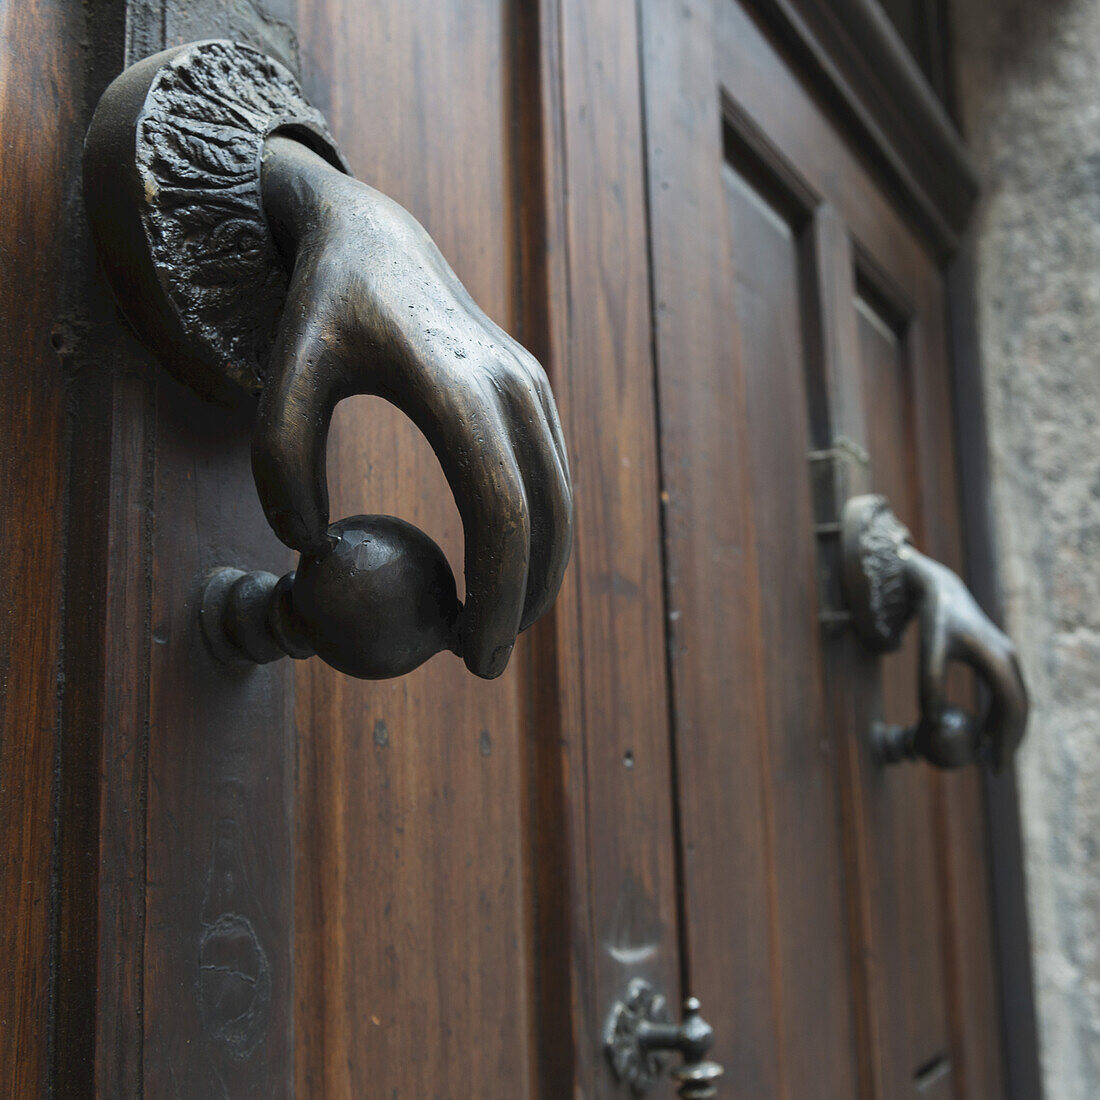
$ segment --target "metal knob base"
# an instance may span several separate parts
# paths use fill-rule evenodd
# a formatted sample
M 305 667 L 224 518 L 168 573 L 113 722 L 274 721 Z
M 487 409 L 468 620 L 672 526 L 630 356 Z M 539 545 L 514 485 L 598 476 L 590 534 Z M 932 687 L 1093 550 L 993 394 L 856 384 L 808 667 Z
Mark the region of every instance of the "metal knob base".
M 223 664 L 264 664 L 286 656 L 303 659 L 313 655 L 315 650 L 293 629 L 289 593 L 294 577 L 293 571 L 280 578 L 267 571 L 246 572 L 232 567 L 221 567 L 209 574 L 204 584 L 199 609 L 200 623 L 204 640 L 213 655 Z
M 680 1052 L 684 1063 L 670 1072 L 670 1076 L 679 1083 L 678 1096 L 683 1100 L 709 1100 L 717 1096 L 717 1081 L 725 1074 L 722 1066 L 705 1058 L 713 1040 L 713 1030 L 700 1015 L 700 1004 L 696 998 L 686 998 L 683 1008 L 684 1014 L 680 1025 L 673 1022 L 666 999 L 642 979 L 633 979 L 624 997 L 614 1005 L 605 1024 L 604 1044 L 606 1053 L 617 1080 L 629 1084 L 635 1095 L 641 1096 L 651 1088 L 665 1071 L 668 1053 Z

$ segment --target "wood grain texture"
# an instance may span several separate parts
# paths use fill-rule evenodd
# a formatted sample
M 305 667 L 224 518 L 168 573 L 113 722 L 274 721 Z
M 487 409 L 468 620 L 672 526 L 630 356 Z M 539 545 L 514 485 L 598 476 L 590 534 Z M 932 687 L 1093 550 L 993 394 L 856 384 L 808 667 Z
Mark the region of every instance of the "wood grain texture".
M 139 1094 L 142 1080 L 142 1000 L 145 899 L 145 819 L 149 593 L 149 493 L 153 464 L 154 414 L 152 372 L 131 373 L 126 367 L 138 350 L 107 322 L 70 350 L 77 357 L 71 393 L 75 420 L 89 429 L 72 435 L 68 471 L 70 553 L 66 571 L 65 676 L 62 709 L 66 738 L 61 764 L 57 1005 L 55 1023 L 55 1089 L 65 1096 Z M 83 288 L 89 302 L 102 298 L 105 316 L 111 317 L 105 286 Z
M 957 554 L 958 513 L 954 493 L 951 403 L 945 380 L 948 347 L 944 319 L 944 277 L 937 264 L 935 242 L 923 241 L 907 227 L 883 181 L 874 177 L 819 104 L 790 77 L 782 59 L 757 25 L 735 5 L 723 5 L 718 33 L 721 82 L 739 115 L 801 178 L 801 188 L 832 204 L 832 230 L 818 233 L 825 379 L 817 389 L 831 402 L 824 419 L 826 439 L 845 437 L 871 446 L 873 478 L 910 503 L 917 540 L 950 564 Z M 912 768 L 909 775 L 882 773 L 867 758 L 864 738 L 869 718 L 880 712 L 873 665 L 844 642 L 829 661 L 832 703 L 847 779 L 843 787 L 849 896 L 853 966 L 865 989 L 856 995 L 864 1096 L 906 1095 L 918 1086 L 918 1072 L 939 1056 L 949 1058 L 949 1072 L 927 1088 L 969 1096 L 997 1095 L 1001 1087 L 997 992 L 989 943 L 990 897 L 982 864 L 986 844 L 976 789 L 964 794 L 965 776 L 944 779 Z M 914 714 L 912 649 L 883 663 L 887 705 Z
M 761 609 L 759 647 L 764 670 L 769 773 L 775 827 L 770 855 L 777 887 L 776 925 L 785 1045 L 785 1073 L 790 1096 L 806 1095 L 816 1087 L 837 1095 L 853 1095 L 856 1080 L 852 977 L 848 967 L 842 832 L 835 737 L 827 721 L 818 618 L 819 602 L 809 463 L 808 343 L 819 341 L 814 304 L 804 292 L 809 256 L 799 212 L 785 207 L 779 192 L 768 194 L 766 181 L 737 175 L 732 162 L 725 178 L 731 212 L 733 257 L 747 397 L 746 416 Z M 821 1049 L 822 1021 L 828 1021 L 828 1036 Z
M 375 1097 L 528 1095 L 533 1081 L 529 809 L 525 682 L 530 653 L 524 639 L 503 678 L 478 682 L 448 653 L 398 681 L 371 684 L 352 681 L 313 661 L 299 670 L 297 723 L 299 735 L 296 1014 L 299 1092 L 304 1095 Z M 516 151 L 509 87 L 514 78 L 510 12 L 499 3 L 361 5 L 340 0 L 312 0 L 299 6 L 306 91 L 323 110 L 358 176 L 407 207 L 425 226 L 474 298 L 503 327 L 514 332 L 521 314 L 519 201 L 514 179 Z M 462 562 L 462 533 L 454 503 L 429 446 L 408 421 L 380 400 L 355 399 L 338 408 L 328 459 L 333 516 L 376 511 L 398 515 L 431 534 L 455 564 Z
M 205 573 L 223 564 L 286 569 L 291 559 L 264 522 L 251 479 L 248 420 L 206 405 L 165 376 L 157 380 L 152 556 L 146 811 L 144 971 L 142 993 L 143 1087 L 146 1094 L 280 1096 L 292 1090 L 292 917 L 293 913 L 291 668 L 286 664 L 240 669 L 221 669 L 208 652 L 198 630 L 197 603 Z
M 114 316 L 102 279 L 93 274 L 77 295 L 81 316 L 97 322 L 79 329 L 75 407 L 96 430 L 75 434 L 70 478 L 72 536 L 80 542 L 67 587 L 66 651 L 74 656 L 65 696 L 66 728 L 90 731 L 97 784 L 91 821 L 85 821 L 76 767 L 63 790 L 62 890 L 83 869 L 77 846 L 85 843 L 95 878 L 90 887 L 63 896 L 60 948 L 63 975 L 85 979 L 89 937 L 94 936 L 91 1008 L 86 1019 L 77 993 L 60 997 L 58 1087 L 65 1095 L 285 1095 L 291 1090 L 292 879 L 289 667 L 227 672 L 216 666 L 197 635 L 196 599 L 205 570 L 219 564 L 283 567 L 290 557 L 268 530 L 255 498 L 250 468 L 248 415 L 205 405 L 165 377 Z M 160 46 L 172 19 L 160 4 L 134 3 L 128 13 L 125 60 L 122 19 L 98 26 L 114 70 Z M 197 25 L 263 40 L 250 21 L 218 23 L 214 4 L 188 7 Z M 94 1075 L 70 1040 L 85 1041 L 94 1036 Z M 91 912 L 80 898 L 93 891 Z
M 815 338 L 803 295 L 801 228 L 806 218 L 726 147 L 711 4 L 646 4 L 646 90 L 668 564 L 669 616 L 692 986 L 717 1032 L 715 1054 L 731 1075 L 724 1089 L 736 1096 L 852 1095 L 855 1086 L 856 1052 L 847 940 L 837 768 L 825 719 L 822 671 L 817 646 L 817 601 L 806 453 L 809 428 L 804 340 Z
M 86 11 L 46 0 L 0 6 L 0 175 L 14 197 L 0 221 L 0 265 L 32 276 L 0 279 L 5 354 L 0 371 L 0 474 L 10 521 L 0 526 L 6 614 L 0 621 L 0 818 L 5 985 L 0 998 L 0 1079 L 15 1094 L 377 1097 L 618 1096 L 599 1046 L 604 1015 L 632 976 L 646 976 L 675 1004 L 681 985 L 702 996 L 730 1096 L 992 1097 L 1006 1087 L 980 778 L 873 768 L 862 738 L 883 697 L 897 718 L 913 717 L 913 647 L 880 666 L 847 641 L 819 644 L 806 451 L 843 434 L 872 448 L 875 471 L 924 549 L 957 568 L 959 544 L 940 228 L 911 208 L 966 168 L 954 162 L 907 181 L 858 148 L 871 130 L 822 91 L 820 68 L 735 3 L 580 0 L 356 3 L 352 0 L 104 0 Z M 366 685 L 311 662 L 229 672 L 212 665 L 195 632 L 194 599 L 211 566 L 282 569 L 291 563 L 260 515 L 249 469 L 249 416 L 206 407 L 164 377 L 121 326 L 72 228 L 82 121 L 110 69 L 166 43 L 229 33 L 294 62 L 296 23 L 308 94 L 326 114 L 360 176 L 406 205 L 427 227 L 476 299 L 548 366 L 567 431 L 577 494 L 577 550 L 555 611 L 522 640 L 504 678 L 479 683 L 447 654 L 402 680 Z M 339 409 L 329 456 L 334 515 L 389 511 L 420 525 L 461 562 L 462 528 L 437 462 L 416 430 L 382 401 L 356 398 Z M 918 1093 L 916 1073 L 943 1054 L 950 1072 Z M 810 0 L 759 0 L 752 11 L 821 7 Z M 939 214 L 953 228 L 969 200 L 964 188 Z
M 590 1096 L 619 1095 L 599 1045 L 604 1019 L 633 976 L 645 977 L 676 1006 L 680 989 L 676 866 L 660 531 L 658 449 L 649 282 L 639 35 L 636 7 L 613 0 L 571 0 L 561 4 L 562 121 L 569 326 L 567 366 L 556 377 L 571 454 L 577 505 L 575 554 L 563 595 L 559 650 L 564 696 L 562 740 L 570 761 L 567 824 L 576 840 L 574 941 L 591 952 L 579 1001 L 581 1060 L 576 1088 Z
M 576 556 L 554 620 L 540 629 L 546 649 L 516 653 L 516 668 L 495 685 L 477 685 L 441 660 L 397 688 L 312 684 L 299 725 L 320 732 L 332 705 L 341 705 L 340 725 L 380 730 L 376 780 L 396 792 L 365 821 L 360 792 L 336 777 L 355 773 L 328 750 L 309 761 L 317 800 L 341 792 L 325 816 L 306 811 L 302 846 L 340 866 L 346 847 L 368 846 L 378 859 L 338 889 L 318 881 L 299 887 L 300 1018 L 305 1054 L 298 1081 L 323 1081 L 337 1093 L 381 1080 L 416 1095 L 521 1090 L 534 1065 L 527 1039 L 530 969 L 558 1007 L 540 1055 L 542 1080 L 607 1079 L 596 1045 L 600 1017 L 633 973 L 646 973 L 674 992 L 675 915 L 660 608 L 660 569 L 645 281 L 639 119 L 627 109 L 638 76 L 622 9 L 564 11 L 560 86 L 551 74 L 535 90 L 551 121 L 541 150 L 547 173 L 562 172 L 562 148 L 581 142 L 580 179 L 567 184 L 583 201 L 541 216 L 562 218 L 570 248 L 550 263 L 547 282 L 583 281 L 581 313 L 539 303 L 528 259 L 530 171 L 513 165 L 526 154 L 498 88 L 523 96 L 523 82 L 538 75 L 517 65 L 515 26 L 492 4 L 440 17 L 418 9 L 381 14 L 361 32 L 387 49 L 363 67 L 361 51 L 316 75 L 315 99 L 331 98 L 329 117 L 365 178 L 397 197 L 424 221 L 476 297 L 506 328 L 525 318 L 542 327 L 575 469 L 588 469 L 589 497 L 580 494 Z M 456 558 L 459 539 L 452 505 L 425 445 L 399 418 L 369 402 L 342 412 L 332 466 L 339 510 L 389 507 L 426 527 Z M 529 955 L 531 892 L 576 889 L 576 908 L 549 917 L 568 897 L 558 891 L 537 908 L 559 945 L 557 957 Z M 379 1005 L 379 1024 L 363 1023 L 370 1061 L 348 1063 L 342 1052 L 355 1034 L 345 1006 L 352 997 Z M 302 36 L 306 54 L 341 55 L 332 33 L 360 33 L 331 8 Z M 523 662 L 531 669 L 532 699 L 547 702 L 544 677 L 564 664 L 561 739 L 553 718 L 522 694 Z M 360 105 L 391 96 L 404 79 L 406 111 L 383 127 L 358 127 Z M 416 1062 L 407 1058 L 408 1032 L 447 1034 L 445 1054 Z M 394 945 L 345 972 L 336 956 L 341 941 Z M 626 256 L 636 274 L 630 286 L 591 282 L 598 271 L 618 270 Z M 592 159 L 596 134 L 618 132 L 625 114 L 629 137 Z M 304 985 L 310 973 L 341 978 L 339 994 Z M 531 813 L 562 835 L 525 839 Z M 625 212 L 607 198 L 618 180 L 632 200 Z M 408 897 L 399 937 L 387 907 Z M 593 361 L 626 373 L 610 388 Z M 400 829 L 401 864 L 389 869 L 390 842 Z M 470 899 L 487 893 L 492 880 L 492 906 L 469 911 Z M 369 880 L 378 913 L 356 904 Z M 558 130 L 559 95 L 574 97 Z M 452 932 L 441 939 L 438 922 L 447 910 Z M 539 39 L 547 50 L 558 49 L 553 31 Z M 325 913 L 349 913 L 340 929 Z M 525 758 L 528 738 L 547 736 Z M 425 59 L 411 75 L 403 58 Z M 532 770 L 536 804 L 526 802 Z M 448 867 L 472 870 L 443 880 Z M 539 26 L 557 24 L 552 8 Z
M 537 1083 L 533 1094 L 545 1097 L 568 1095 L 578 1082 L 594 1081 L 599 1054 L 590 1038 L 600 1030 L 593 994 L 593 961 L 598 947 L 590 939 L 590 909 L 587 890 L 587 793 L 578 785 L 583 757 L 583 712 L 579 609 L 575 595 L 558 600 L 552 612 L 533 628 L 527 670 L 527 761 L 531 798 L 528 855 L 532 887 L 534 952 L 533 983 Z M 562 12 L 556 0 L 517 6 L 513 26 L 517 152 L 515 184 L 520 198 L 520 287 L 523 307 L 519 338 L 542 362 L 560 399 L 568 378 L 571 322 L 568 251 L 566 247 L 565 132 L 563 113 Z
M 0 4 L 0 175 L 5 193 L 0 226 L 0 488 L 4 513 L 0 525 L 0 757 L 0 1015 L 0 1089 L 13 1096 L 45 1095 L 48 1086 L 51 1000 L 51 937 L 57 914 L 52 900 L 59 716 L 58 681 L 64 536 L 65 396 L 63 378 L 51 336 L 68 260 L 65 207 L 79 148 L 74 132 L 80 109 L 82 63 L 72 46 L 84 20 L 70 5 L 52 0 Z

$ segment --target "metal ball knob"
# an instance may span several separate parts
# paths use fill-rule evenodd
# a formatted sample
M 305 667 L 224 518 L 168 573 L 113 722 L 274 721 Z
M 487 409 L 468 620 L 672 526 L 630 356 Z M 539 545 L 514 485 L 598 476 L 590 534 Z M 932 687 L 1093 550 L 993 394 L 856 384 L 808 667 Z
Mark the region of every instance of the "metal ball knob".
M 453 573 L 441 549 L 418 528 L 394 516 L 352 516 L 328 527 L 332 547 L 322 554 L 302 556 L 297 570 L 279 578 L 270 573 L 221 568 L 207 577 L 200 606 L 201 629 L 211 652 L 225 664 L 265 663 L 287 655 L 301 659 L 316 654 L 337 670 L 362 679 L 392 678 L 410 672 L 441 650 L 458 650 L 456 623 L 461 609 Z
M 455 648 L 455 624 L 460 608 L 453 572 L 439 546 L 415 526 L 391 516 L 356 516 L 339 521 L 327 529 L 336 542 L 325 556 L 302 556 L 291 589 L 291 603 L 298 628 L 319 656 L 336 669 L 361 679 L 380 679 L 405 675 L 442 650 Z

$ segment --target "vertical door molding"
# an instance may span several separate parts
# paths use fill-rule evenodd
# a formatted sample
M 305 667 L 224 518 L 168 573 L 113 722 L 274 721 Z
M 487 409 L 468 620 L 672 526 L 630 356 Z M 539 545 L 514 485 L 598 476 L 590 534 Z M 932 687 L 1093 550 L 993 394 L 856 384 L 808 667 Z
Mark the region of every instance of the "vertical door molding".
M 289 553 L 267 531 L 251 480 L 248 418 L 203 404 L 167 376 L 120 322 L 88 247 L 75 263 L 62 346 L 73 380 L 68 482 L 63 715 L 65 738 L 59 762 L 60 789 L 54 1086 L 59 1095 L 211 1094 L 228 1088 L 236 1095 L 286 1095 L 292 1084 L 292 684 L 286 670 L 226 671 L 212 663 L 198 635 L 195 600 L 205 571 L 225 561 L 289 564 Z M 291 9 L 275 0 L 272 8 L 134 0 L 90 21 L 97 44 L 85 98 L 88 115 L 103 88 L 122 68 L 176 40 L 235 36 L 292 61 Z M 81 204 L 76 203 L 72 240 L 88 241 Z M 74 120 L 72 139 L 78 149 L 87 122 Z M 78 189 L 79 161 L 75 162 L 70 187 Z
M 615 1087 L 600 1045 L 604 1018 L 635 977 L 645 978 L 676 1004 L 680 982 L 673 786 L 665 648 L 656 401 L 654 391 L 638 14 L 634 5 L 611 0 L 560 0 L 561 137 L 565 298 L 557 303 L 567 333 L 563 359 L 553 374 L 573 463 L 576 506 L 575 551 L 559 604 L 566 603 L 557 635 L 563 691 L 562 748 L 567 763 L 566 822 L 572 837 L 576 912 L 572 935 L 577 967 L 583 969 L 577 988 L 579 1043 L 576 1087 L 599 1096 Z

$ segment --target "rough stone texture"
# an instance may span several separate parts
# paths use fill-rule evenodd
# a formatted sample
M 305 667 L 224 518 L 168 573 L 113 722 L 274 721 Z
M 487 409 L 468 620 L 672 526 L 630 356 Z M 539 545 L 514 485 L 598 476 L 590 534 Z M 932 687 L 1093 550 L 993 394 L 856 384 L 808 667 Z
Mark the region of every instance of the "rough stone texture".
M 1019 763 L 1044 1084 L 1048 1100 L 1091 1100 L 1100 1095 L 1100 427 L 1100 4 L 1095 0 L 954 0 L 954 25 L 958 91 L 964 125 L 984 179 L 984 199 L 977 218 L 978 296 L 990 438 L 993 491 L 1009 630 L 1019 644 L 1033 699 L 1033 718 Z

